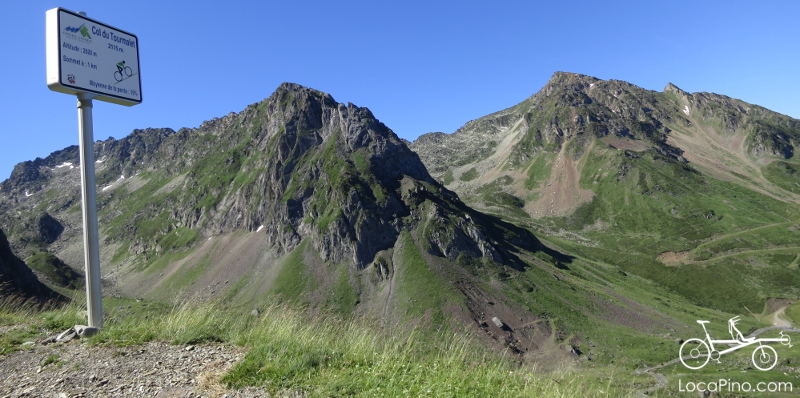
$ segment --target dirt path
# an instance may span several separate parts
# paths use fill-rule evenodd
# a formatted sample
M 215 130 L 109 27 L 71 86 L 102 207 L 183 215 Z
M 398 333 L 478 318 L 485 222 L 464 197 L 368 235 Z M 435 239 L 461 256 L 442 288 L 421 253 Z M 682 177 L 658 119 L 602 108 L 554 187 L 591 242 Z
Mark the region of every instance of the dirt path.
M 772 313 L 768 318 L 769 323 L 774 326 L 780 327 L 791 328 L 791 323 L 785 319 L 785 311 L 788 306 L 785 306 Z
M 745 255 L 776 253 L 787 251 L 794 252 L 800 249 L 800 246 L 791 246 L 789 247 L 785 247 L 765 249 L 747 250 L 710 258 L 706 260 L 685 260 L 691 252 L 665 252 L 660 254 L 657 259 L 667 265 L 676 266 L 680 264 L 688 264 L 707 265 L 727 258 Z
M 735 236 L 742 235 L 746 235 L 758 230 L 766 229 L 779 226 L 786 226 L 795 225 L 795 222 L 782 222 L 778 223 L 773 223 L 760 226 L 752 228 L 721 235 L 713 237 L 713 239 L 707 242 L 702 243 L 692 250 L 696 250 L 709 245 L 717 242 L 723 239 L 729 238 Z

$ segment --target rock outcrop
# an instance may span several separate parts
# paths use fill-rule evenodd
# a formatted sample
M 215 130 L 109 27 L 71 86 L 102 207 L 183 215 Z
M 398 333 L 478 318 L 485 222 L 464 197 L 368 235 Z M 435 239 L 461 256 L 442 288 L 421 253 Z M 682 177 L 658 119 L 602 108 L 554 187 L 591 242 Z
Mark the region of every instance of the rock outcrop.
M 268 98 L 239 112 L 208 121 L 196 129 L 137 129 L 128 137 L 97 142 L 95 148 L 101 233 L 104 244 L 116 244 L 126 249 L 129 255 L 151 259 L 201 239 L 240 230 L 263 231 L 278 254 L 291 251 L 306 237 L 325 261 L 351 264 L 360 269 L 373 261 L 377 252 L 393 247 L 401 230 L 436 224 L 424 233 L 430 253 L 454 259 L 462 254 L 502 262 L 507 258 L 503 236 L 494 236 L 492 222 L 460 202 L 460 198 L 433 179 L 417 155 L 366 108 L 338 103 L 328 94 L 286 82 Z M 66 253 L 64 259 L 68 262 L 79 235 L 79 185 L 77 152 L 71 147 L 44 158 L 19 164 L 11 178 L 0 185 L 0 214 L 11 226 L 13 244 L 29 255 L 54 245 Z M 537 248 L 538 242 L 530 233 L 521 232 L 528 247 Z M 71 239 L 72 249 L 62 246 Z

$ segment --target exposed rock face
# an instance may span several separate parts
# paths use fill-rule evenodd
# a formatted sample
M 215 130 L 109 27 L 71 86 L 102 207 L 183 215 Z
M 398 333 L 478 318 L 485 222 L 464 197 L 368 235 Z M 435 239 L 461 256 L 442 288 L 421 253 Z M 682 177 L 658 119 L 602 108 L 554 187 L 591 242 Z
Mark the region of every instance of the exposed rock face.
M 510 196 L 502 203 L 523 208 L 533 217 L 568 215 L 595 195 L 579 183 L 587 153 L 608 148 L 621 151 L 620 156 L 636 157 L 647 156 L 669 164 L 696 164 L 747 186 L 752 185 L 748 180 L 763 180 L 761 173 L 755 172 L 743 179 L 740 168 L 730 166 L 730 157 L 739 158 L 754 170 L 772 161 L 792 158 L 800 141 L 800 121 L 736 99 L 709 93 L 688 93 L 670 83 L 661 93 L 644 89 L 623 81 L 607 80 L 572 73 L 556 72 L 540 91 L 515 106 L 469 122 L 452 134 L 431 133 L 421 136 L 409 146 L 418 154 L 434 176 L 475 206 L 495 206 L 492 195 L 487 199 L 475 198 L 486 195 L 485 191 L 501 191 Z M 561 212 L 548 210 L 551 202 L 558 206 L 559 202 L 566 203 Z M 776 197 L 786 197 L 785 193 L 770 189 L 764 180 L 765 189 Z M 546 191 L 537 179 L 556 188 Z M 540 204 L 525 203 L 532 197 L 538 197 Z M 620 173 L 624 177 L 627 173 L 622 166 Z
M 2 230 L 0 230 L 0 296 L 5 296 L 12 295 L 41 302 L 53 299 L 61 299 L 61 297 L 39 281 L 32 271 L 27 267 L 25 263 L 14 255 Z
M 131 254 L 150 258 L 210 236 L 241 230 L 263 231 L 279 254 L 293 250 L 306 236 L 324 260 L 362 267 L 373 261 L 376 252 L 393 247 L 400 231 L 424 225 L 442 225 L 441 230 L 425 229 L 431 253 L 454 259 L 461 254 L 504 262 L 503 237 L 491 237 L 492 223 L 464 205 L 457 196 L 434 180 L 416 154 L 366 108 L 337 103 L 329 94 L 285 82 L 270 97 L 239 112 L 205 122 L 198 129 L 138 129 L 122 140 L 111 139 L 95 144 L 101 236 L 105 244 L 120 244 Z M 20 164 L 10 179 L 0 184 L 0 215 L 12 225 L 13 243 L 29 255 L 52 245 L 58 247 L 68 241 L 77 242 L 80 233 L 78 155 L 73 146 L 46 158 Z M 525 232 L 527 246 L 537 248 L 538 241 Z M 76 251 L 74 242 L 65 257 Z M 44 207 L 49 213 L 35 213 Z
M 43 243 L 50 244 L 56 241 L 63 231 L 64 229 L 63 225 L 57 220 L 47 213 L 45 213 L 39 218 L 38 223 L 39 235 L 41 236 Z

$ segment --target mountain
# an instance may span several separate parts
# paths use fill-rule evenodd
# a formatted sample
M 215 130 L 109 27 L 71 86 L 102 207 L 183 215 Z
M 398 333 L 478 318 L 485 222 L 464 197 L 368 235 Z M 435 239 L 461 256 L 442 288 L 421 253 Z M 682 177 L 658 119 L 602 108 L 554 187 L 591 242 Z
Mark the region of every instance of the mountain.
M 762 308 L 765 298 L 797 296 L 800 218 L 800 164 L 796 149 L 800 141 L 800 121 L 718 93 L 687 93 L 670 83 L 662 92 L 650 91 L 619 80 L 603 80 L 579 74 L 557 72 L 538 93 L 510 108 L 469 122 L 452 134 L 434 133 L 423 135 L 410 144 L 436 178 L 460 195 L 469 205 L 524 223 L 551 242 L 559 242 L 568 253 L 606 262 L 662 284 L 701 305 L 737 312 L 751 307 Z
M 663 362 L 675 356 L 675 341 L 700 318 L 719 324 L 748 308 L 758 312 L 771 297 L 798 297 L 797 204 L 793 190 L 794 120 L 746 103 L 711 94 L 654 93 L 623 82 L 559 73 L 537 94 L 515 107 L 469 122 L 455 134 L 427 134 L 408 146 L 366 108 L 338 103 L 328 94 L 294 84 L 283 83 L 270 97 L 239 112 L 202 123 L 199 128 L 136 130 L 127 137 L 95 143 L 103 293 L 163 301 L 218 300 L 234 314 L 249 314 L 276 299 L 298 304 L 312 315 L 322 311 L 370 319 L 389 327 L 408 324 L 444 332 L 469 333 L 493 347 L 547 367 L 601 364 L 624 367 Z M 62 265 L 79 270 L 83 261 L 77 148 L 71 146 L 42 159 L 20 163 L 0 186 L 0 220 L 14 250 L 33 264 L 48 266 L 66 286 L 77 280 Z M 748 111 L 733 122 L 728 102 Z M 740 325 L 743 330 L 761 325 L 748 317 Z
M 63 297 L 40 282 L 28 266 L 13 253 L 9 245 L 6 237 L 2 230 L 0 230 L 0 298 L 7 299 L 12 297 L 26 301 L 40 304 L 44 304 L 50 301 L 59 301 L 64 299 Z
M 470 212 L 453 193 L 443 189 L 430 175 L 414 153 L 408 150 L 390 130 L 375 120 L 368 109 L 335 103 L 331 96 L 292 84 L 284 84 L 266 101 L 249 107 L 244 112 L 206 122 L 197 130 L 184 129 L 176 133 L 170 129 L 136 131 L 128 138 L 97 143 L 98 181 L 103 208 L 100 219 L 106 226 L 106 243 L 134 240 L 129 254 L 150 254 L 174 247 L 171 237 L 182 241 L 241 230 L 264 229 L 279 254 L 294 249 L 304 237 L 313 237 L 313 244 L 324 260 L 353 262 L 358 269 L 371 262 L 378 251 L 392 247 L 401 231 L 433 219 L 439 222 Z M 43 159 L 21 163 L 2 186 L 5 204 L 22 202 L 28 197 L 45 197 L 28 201 L 56 212 L 77 212 L 77 152 L 73 146 Z M 480 216 L 460 222 L 458 228 L 425 237 L 433 252 L 454 259 L 461 253 L 501 261 L 503 249 L 486 239 Z M 19 226 L 33 236 L 18 237 L 28 246 L 54 243 L 65 227 L 46 212 L 21 221 Z M 150 197 L 133 201 L 125 193 L 140 186 L 160 200 L 157 208 Z M 435 203 L 431 214 L 411 214 L 427 200 Z M 121 203 L 111 215 L 107 203 Z M 30 227 L 38 222 L 39 232 Z
M 337 103 L 329 94 L 285 82 L 272 96 L 241 111 L 206 122 L 196 129 L 150 129 L 134 131 L 129 137 L 95 143 L 99 217 L 104 290 L 111 294 L 167 300 L 193 296 L 222 298 L 233 306 L 256 308 L 273 296 L 341 313 L 371 316 L 391 322 L 412 318 L 415 322 L 494 330 L 494 337 L 487 338 L 503 346 L 522 340 L 527 348 L 548 342 L 490 322 L 483 309 L 491 301 L 497 315 L 519 324 L 537 321 L 537 316 L 505 295 L 502 288 L 481 282 L 481 278 L 531 266 L 520 257 L 544 250 L 537 238 L 527 230 L 469 208 L 454 194 L 432 178 L 418 156 L 365 108 Z M 0 184 L 0 216 L 11 232 L 12 243 L 29 256 L 46 250 L 76 269 L 82 258 L 77 148 L 70 147 L 44 158 L 19 164 L 9 179 Z

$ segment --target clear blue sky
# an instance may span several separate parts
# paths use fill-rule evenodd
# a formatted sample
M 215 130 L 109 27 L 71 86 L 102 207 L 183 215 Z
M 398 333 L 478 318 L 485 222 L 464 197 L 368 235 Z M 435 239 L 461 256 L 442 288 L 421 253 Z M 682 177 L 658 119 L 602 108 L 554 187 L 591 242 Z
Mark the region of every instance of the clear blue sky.
M 204 3 L 195 1 L 53 1 L 31 0 L 4 3 L 0 109 L 0 180 L 7 179 L 16 163 L 41 157 L 78 142 L 75 96 L 50 91 L 45 84 L 45 11 L 57 7 L 87 12 L 89 17 L 136 34 L 139 39 L 144 103 L 131 108 L 95 101 L 94 114 L 95 139 L 122 138 L 138 127 L 198 127 L 203 121 L 238 111 L 269 96 L 281 82 L 290 81 L 330 93 L 336 100 L 367 107 L 400 136 L 410 140 L 431 131 L 452 132 L 468 121 L 511 106 L 537 92 L 555 71 L 577 72 L 605 79 L 620 79 L 658 92 L 670 81 L 688 92 L 705 91 L 729 95 L 800 119 L 800 1 L 700 1 L 630 2 L 582 1 L 451 1 L 232 1 Z

